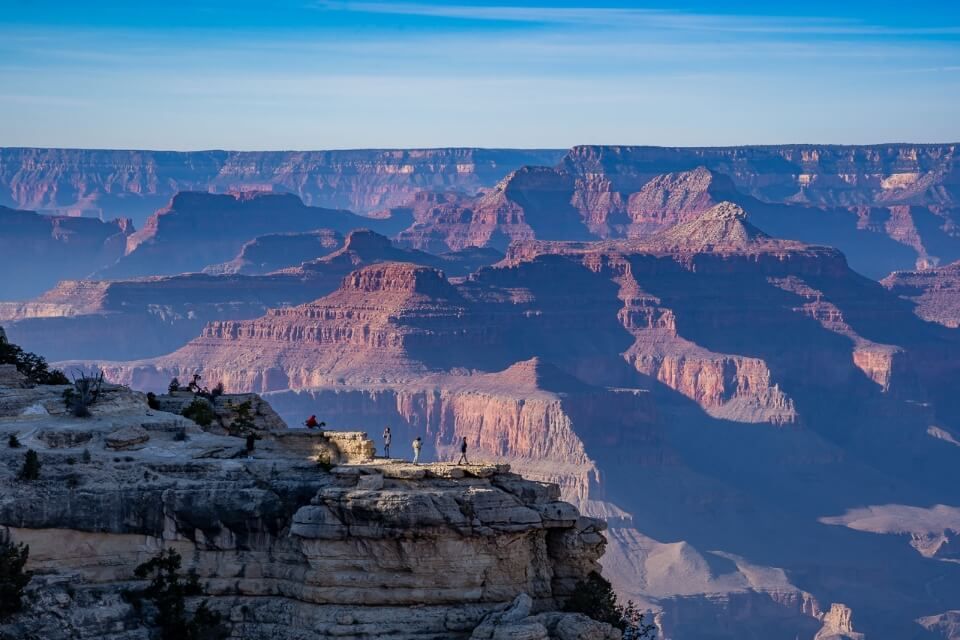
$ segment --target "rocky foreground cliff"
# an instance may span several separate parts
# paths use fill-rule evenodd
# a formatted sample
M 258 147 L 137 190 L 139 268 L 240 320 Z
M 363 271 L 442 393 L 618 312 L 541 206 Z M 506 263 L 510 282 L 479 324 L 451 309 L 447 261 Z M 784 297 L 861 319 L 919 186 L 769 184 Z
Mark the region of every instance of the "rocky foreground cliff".
M 143 584 L 134 577 L 134 568 L 163 549 L 176 549 L 199 577 L 207 605 L 220 614 L 231 639 L 508 639 L 619 639 L 620 631 L 581 615 L 558 613 L 578 582 L 596 569 L 605 545 L 602 522 L 581 516 L 573 506 L 560 500 L 558 487 L 527 481 L 498 464 L 416 466 L 396 460 L 373 459 L 373 444 L 360 433 L 290 431 L 277 423 L 267 404 L 254 403 L 255 450 L 249 453 L 243 440 L 215 428 L 204 429 L 178 414 L 149 408 L 146 396 L 123 387 L 107 386 L 88 418 L 75 418 L 64 409 L 63 386 L 30 385 L 9 365 L 0 369 L 0 527 L 31 548 L 28 568 L 34 572 L 25 596 L 25 611 L 0 624 L 0 638 L 53 640 L 87 638 L 147 640 L 153 632 L 151 613 L 123 595 Z M 38 480 L 17 478 L 27 450 L 37 451 L 41 467 Z M 163 409 L 177 404 L 179 396 L 160 398 Z M 222 408 L 242 399 L 222 396 Z M 199 598 L 191 599 L 187 609 L 196 609 Z

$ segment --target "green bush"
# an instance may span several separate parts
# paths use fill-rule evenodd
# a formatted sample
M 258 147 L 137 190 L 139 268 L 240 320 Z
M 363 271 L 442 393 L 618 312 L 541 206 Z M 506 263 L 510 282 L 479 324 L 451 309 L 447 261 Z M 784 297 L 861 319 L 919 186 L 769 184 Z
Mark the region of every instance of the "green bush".
M 20 448 L 21 444 L 16 434 L 10 434 L 8 441 L 8 448 Z
M 190 404 L 182 410 L 181 415 L 190 419 L 202 427 L 209 427 L 217 417 L 211 406 L 207 401 L 196 397 Z
M 235 415 L 229 426 L 229 430 L 233 436 L 245 436 L 255 428 L 255 424 L 252 413 L 252 403 L 249 399 L 234 407 Z
M 17 370 L 35 384 L 45 384 L 52 385 L 69 384 L 69 380 L 60 370 L 50 370 L 47 363 L 43 357 L 25 351 L 19 346 L 0 340 L 0 364 L 12 364 L 16 366 Z
M 160 407 L 156 394 L 152 392 L 148 392 L 146 395 L 147 403 L 149 408 L 157 411 Z
M 41 466 L 38 455 L 35 450 L 29 449 L 26 453 L 24 463 L 17 477 L 22 481 L 31 481 L 39 479 Z
M 201 595 L 202 591 L 196 573 L 191 571 L 185 577 L 180 574 L 181 557 L 174 549 L 167 549 L 135 569 L 135 577 L 142 579 L 150 579 L 148 586 L 136 593 L 128 592 L 127 596 L 137 607 L 140 598 L 152 601 L 157 610 L 155 624 L 159 627 L 161 640 L 219 640 L 229 635 L 221 623 L 221 615 L 208 609 L 206 602 L 201 602 L 191 619 L 186 616 L 185 597 Z
M 626 606 L 620 605 L 610 582 L 597 572 L 591 572 L 585 580 L 579 581 L 565 606 L 565 611 L 584 614 L 595 620 L 613 625 L 623 631 L 624 640 L 642 640 L 655 638 L 656 626 L 645 623 L 644 616 L 632 601 L 628 601 Z
M 22 610 L 22 599 L 24 590 L 31 578 L 31 573 L 24 570 L 29 554 L 29 547 L 21 543 L 14 545 L 11 540 L 8 531 L 0 531 L 0 622 Z

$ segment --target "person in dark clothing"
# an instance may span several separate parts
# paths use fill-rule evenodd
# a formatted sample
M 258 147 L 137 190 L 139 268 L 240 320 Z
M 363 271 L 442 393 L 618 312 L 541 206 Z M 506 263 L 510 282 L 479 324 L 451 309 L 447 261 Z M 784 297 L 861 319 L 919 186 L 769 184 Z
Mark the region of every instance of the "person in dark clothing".
M 391 430 L 388 425 L 383 432 L 384 452 L 384 457 L 389 459 L 390 455 L 390 447 L 392 440 L 392 435 Z
M 459 460 L 457 464 L 468 464 L 469 466 L 469 461 L 467 459 L 467 440 L 464 436 L 460 444 L 460 449 L 461 455 Z

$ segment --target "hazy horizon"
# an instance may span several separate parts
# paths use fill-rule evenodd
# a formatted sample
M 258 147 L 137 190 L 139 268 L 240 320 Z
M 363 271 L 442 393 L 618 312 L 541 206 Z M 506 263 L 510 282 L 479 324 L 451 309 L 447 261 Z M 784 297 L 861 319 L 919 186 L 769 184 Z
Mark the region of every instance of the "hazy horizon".
M 925 142 L 918 142 L 906 140 L 858 143 L 808 142 L 756 143 L 717 145 L 672 145 L 601 143 L 587 143 L 564 146 L 551 145 L 536 147 L 476 145 L 472 146 L 456 145 L 388 147 L 384 146 L 306 148 L 187 148 L 179 149 L 173 148 L 125 147 L 74 147 L 51 145 L 46 146 L 32 145 L 0 145 L 0 149 L 55 149 L 71 151 L 132 152 L 176 153 L 302 153 L 325 152 L 410 151 L 422 151 L 452 149 L 475 149 L 491 151 L 561 151 L 581 147 L 619 147 L 673 149 L 716 149 L 761 147 L 851 147 L 906 146 L 927 146 L 960 145 L 959 140 L 949 140 Z

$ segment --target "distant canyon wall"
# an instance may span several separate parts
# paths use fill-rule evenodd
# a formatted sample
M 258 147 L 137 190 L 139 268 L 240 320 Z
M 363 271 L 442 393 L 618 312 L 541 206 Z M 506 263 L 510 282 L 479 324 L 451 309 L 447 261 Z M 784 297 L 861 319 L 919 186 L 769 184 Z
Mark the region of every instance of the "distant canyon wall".
M 704 167 L 730 176 L 738 190 L 768 202 L 801 202 L 821 206 L 867 206 L 889 204 L 952 205 L 956 200 L 960 175 L 956 166 L 957 144 L 881 144 L 863 146 L 795 145 L 724 147 L 687 147 L 581 146 L 566 150 L 479 149 L 473 148 L 248 152 L 211 150 L 190 152 L 35 148 L 0 148 L 0 205 L 52 213 L 110 218 L 130 217 L 140 222 L 180 191 L 273 190 L 298 194 L 306 205 L 350 209 L 360 214 L 405 203 L 417 191 L 474 191 L 491 186 L 521 166 L 558 166 L 578 178 L 588 191 L 602 196 L 611 192 L 636 193 L 653 175 Z
M 139 222 L 164 205 L 179 191 L 207 191 L 222 193 L 238 190 L 261 190 L 296 193 L 307 205 L 347 209 L 362 213 L 400 204 L 419 190 L 452 190 L 471 192 L 493 184 L 514 169 L 527 164 L 553 165 L 563 157 L 563 150 L 527 150 L 454 148 L 432 149 L 246 152 L 217 150 L 184 152 L 160 151 L 27 148 L 0 148 L 0 204 L 47 213 L 104 218 L 129 217 Z

